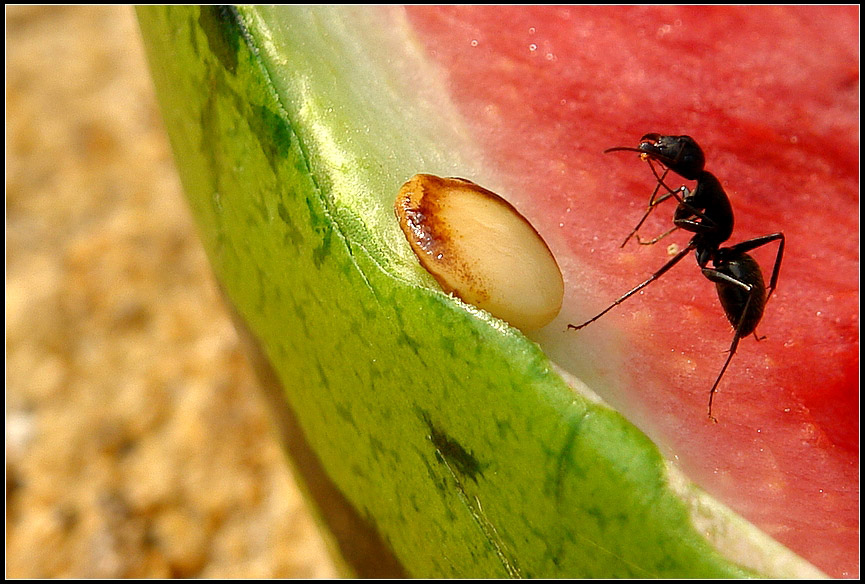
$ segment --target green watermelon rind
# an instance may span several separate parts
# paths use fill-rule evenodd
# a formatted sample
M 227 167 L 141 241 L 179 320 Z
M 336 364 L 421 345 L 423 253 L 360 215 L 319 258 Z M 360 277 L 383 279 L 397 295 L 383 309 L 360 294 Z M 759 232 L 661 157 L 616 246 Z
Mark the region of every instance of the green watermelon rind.
M 406 67 L 428 67 L 417 54 L 396 9 L 242 8 L 177 6 L 137 8 L 157 93 L 184 186 L 211 264 L 231 303 L 257 338 L 286 389 L 285 398 L 331 479 L 361 515 L 370 521 L 412 577 L 691 577 L 812 576 L 819 572 L 696 488 L 678 473 L 645 435 L 574 380 L 566 380 L 534 342 L 495 318 L 442 293 L 414 259 L 392 216 L 391 205 L 400 184 L 417 172 L 476 176 L 471 146 L 451 105 L 434 102 L 435 70 L 423 71 L 433 89 L 424 101 L 398 77 Z M 429 108 L 454 118 L 448 136 L 425 118 Z M 372 40 L 379 26 L 388 29 L 390 42 L 371 49 Z M 363 76 L 367 94 L 357 94 L 352 75 Z M 405 59 L 388 58 L 397 49 Z

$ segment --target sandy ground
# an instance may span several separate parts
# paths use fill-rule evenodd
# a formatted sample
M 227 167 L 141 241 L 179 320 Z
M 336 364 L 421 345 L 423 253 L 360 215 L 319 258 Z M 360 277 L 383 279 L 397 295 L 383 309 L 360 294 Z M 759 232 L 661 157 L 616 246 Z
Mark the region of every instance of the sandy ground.
M 6 239 L 6 565 L 8 577 L 335 577 L 336 571 L 281 452 L 263 400 L 217 291 L 185 204 L 148 75 L 133 10 L 127 7 L 7 8 Z

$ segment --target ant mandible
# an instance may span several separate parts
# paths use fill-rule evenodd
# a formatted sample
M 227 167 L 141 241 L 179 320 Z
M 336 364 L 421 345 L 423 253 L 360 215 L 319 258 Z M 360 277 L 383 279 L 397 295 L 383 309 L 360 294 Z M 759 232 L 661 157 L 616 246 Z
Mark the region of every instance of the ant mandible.
M 568 324 L 568 328 L 578 330 L 593 322 L 659 278 L 693 250 L 703 276 L 715 283 L 719 299 L 728 320 L 734 329 L 734 336 L 726 360 L 709 392 L 708 415 L 710 420 L 718 422 L 712 414 L 713 399 L 718 386 L 742 338 L 754 332 L 763 315 L 766 304 L 776 288 L 785 244 L 784 233 L 778 232 L 758 237 L 727 247 L 720 246 L 732 236 L 734 221 L 732 206 L 719 180 L 711 173 L 705 170 L 705 158 L 701 149 L 694 139 L 688 136 L 670 136 L 650 133 L 643 136 L 637 148 L 617 147 L 604 151 L 634 151 L 647 161 L 657 181 L 645 215 L 624 241 L 622 247 L 635 235 L 653 209 L 664 200 L 675 198 L 678 204 L 673 217 L 673 228 L 651 241 L 639 243 L 652 244 L 679 228 L 694 234 L 688 245 L 647 279 L 627 292 L 594 317 L 579 325 Z M 765 284 L 759 264 L 746 253 L 777 240 L 779 245 L 768 288 Z M 663 182 L 670 170 L 697 183 L 693 190 L 683 186 L 673 190 Z M 652 161 L 660 163 L 664 168 L 663 174 L 657 173 Z M 656 196 L 662 186 L 666 191 L 662 196 Z

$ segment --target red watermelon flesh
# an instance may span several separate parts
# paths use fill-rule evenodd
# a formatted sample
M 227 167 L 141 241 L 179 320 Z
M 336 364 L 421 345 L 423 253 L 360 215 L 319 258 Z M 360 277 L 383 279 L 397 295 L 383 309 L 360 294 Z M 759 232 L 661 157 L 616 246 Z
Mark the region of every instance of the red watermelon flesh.
M 859 16 L 857 7 L 411 7 L 408 18 L 428 55 L 440 66 L 454 100 L 494 168 L 513 192 L 504 194 L 534 222 L 558 256 L 569 292 L 564 317 L 538 339 L 563 367 L 584 380 L 645 431 L 707 491 L 833 577 L 858 577 L 858 369 L 858 304 Z M 707 395 L 733 338 L 714 288 L 689 257 L 640 294 L 581 331 L 565 331 L 566 322 L 582 322 L 660 267 L 669 257 L 668 244 L 687 245 L 688 233 L 678 232 L 652 247 L 620 243 L 643 213 L 655 180 L 636 153 L 601 153 L 612 146 L 635 146 L 645 132 L 692 135 L 706 152 L 707 169 L 720 178 L 733 204 L 737 219 L 731 243 L 782 230 L 788 239 L 778 287 L 757 330 L 766 340 L 743 339 L 715 399 L 716 425 L 706 420 Z M 670 227 L 674 201 L 657 209 L 640 233 L 655 237 Z M 768 279 L 777 248 L 773 243 L 754 252 Z

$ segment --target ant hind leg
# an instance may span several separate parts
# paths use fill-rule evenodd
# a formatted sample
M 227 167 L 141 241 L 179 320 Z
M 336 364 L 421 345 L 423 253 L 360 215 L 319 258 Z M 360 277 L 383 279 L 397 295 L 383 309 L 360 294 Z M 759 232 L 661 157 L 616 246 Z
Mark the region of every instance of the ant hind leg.
M 779 244 L 767 292 L 766 301 L 768 302 L 776 288 L 783 256 L 785 244 L 785 235 L 781 232 L 780 232 L 757 237 L 734 245 L 729 248 L 733 254 L 737 254 L 746 253 L 752 250 L 777 240 Z
M 719 385 L 737 349 L 740 339 L 749 333 L 744 330 L 749 314 L 749 310 L 756 288 L 725 273 L 715 269 L 703 268 L 702 272 L 705 277 L 719 285 L 735 286 L 747 291 L 747 299 L 741 309 L 727 357 L 709 393 L 708 416 L 712 422 L 717 423 L 717 419 L 712 414 L 713 401 Z M 760 340 L 754 330 L 755 339 Z

